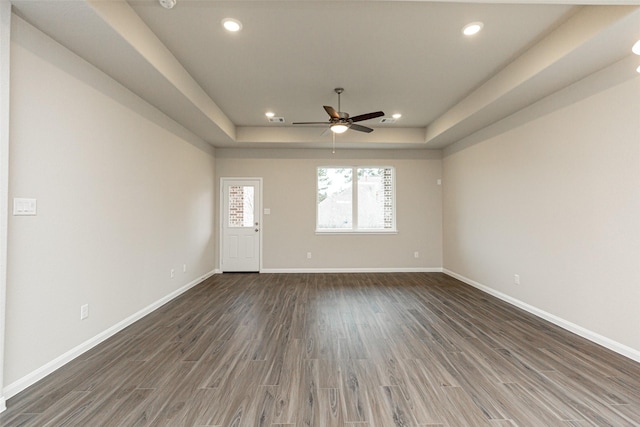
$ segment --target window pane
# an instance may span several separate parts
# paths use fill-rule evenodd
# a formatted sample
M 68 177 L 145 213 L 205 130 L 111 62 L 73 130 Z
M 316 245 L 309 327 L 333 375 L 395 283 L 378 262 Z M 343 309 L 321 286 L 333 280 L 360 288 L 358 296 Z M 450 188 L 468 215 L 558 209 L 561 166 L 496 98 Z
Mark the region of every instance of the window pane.
M 318 190 L 318 198 L 317 227 L 320 229 L 352 229 L 352 188 L 353 180 L 351 168 L 318 168 L 318 182 L 317 186 Z
M 229 210 L 228 214 L 229 222 L 228 226 L 232 228 L 245 227 L 252 227 L 254 224 L 254 186 L 229 186 L 229 204 L 228 202 Z
M 357 168 L 358 181 L 357 185 L 358 191 L 358 229 L 393 229 L 393 199 L 392 168 Z

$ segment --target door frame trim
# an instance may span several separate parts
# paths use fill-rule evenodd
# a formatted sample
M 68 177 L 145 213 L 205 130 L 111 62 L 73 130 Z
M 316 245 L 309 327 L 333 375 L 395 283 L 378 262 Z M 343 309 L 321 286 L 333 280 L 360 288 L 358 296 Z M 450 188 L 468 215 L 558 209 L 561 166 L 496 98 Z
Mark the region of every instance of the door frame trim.
M 219 211 L 218 232 L 218 269 L 221 273 L 225 273 L 222 267 L 223 253 L 223 243 L 224 199 L 224 186 L 226 181 L 242 181 L 244 180 L 259 181 L 259 200 L 258 213 L 260 232 L 258 237 L 259 239 L 259 267 L 258 272 L 262 274 L 263 266 L 263 242 L 262 235 L 264 230 L 263 215 L 263 177 L 228 177 L 220 177 L 220 184 L 218 196 Z

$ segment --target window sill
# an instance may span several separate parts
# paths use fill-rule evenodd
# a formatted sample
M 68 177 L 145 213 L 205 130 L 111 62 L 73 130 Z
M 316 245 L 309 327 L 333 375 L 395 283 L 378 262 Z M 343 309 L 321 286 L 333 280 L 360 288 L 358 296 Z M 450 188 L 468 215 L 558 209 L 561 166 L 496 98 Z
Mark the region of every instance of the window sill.
M 316 230 L 315 233 L 317 235 L 391 235 L 398 234 L 398 231 L 395 229 L 391 230 L 347 230 L 343 231 L 337 230 Z

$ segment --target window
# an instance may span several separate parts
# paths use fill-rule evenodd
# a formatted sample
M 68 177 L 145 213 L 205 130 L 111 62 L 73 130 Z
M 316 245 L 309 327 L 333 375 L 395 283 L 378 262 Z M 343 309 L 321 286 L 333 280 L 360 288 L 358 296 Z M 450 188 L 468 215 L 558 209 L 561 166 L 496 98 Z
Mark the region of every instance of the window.
M 318 167 L 317 172 L 317 221 L 316 228 L 318 232 L 395 232 L 395 210 L 394 169 L 390 167 Z
M 237 186 L 231 185 L 229 188 L 228 227 L 232 228 L 253 227 L 254 225 L 253 209 L 254 199 L 254 186 Z

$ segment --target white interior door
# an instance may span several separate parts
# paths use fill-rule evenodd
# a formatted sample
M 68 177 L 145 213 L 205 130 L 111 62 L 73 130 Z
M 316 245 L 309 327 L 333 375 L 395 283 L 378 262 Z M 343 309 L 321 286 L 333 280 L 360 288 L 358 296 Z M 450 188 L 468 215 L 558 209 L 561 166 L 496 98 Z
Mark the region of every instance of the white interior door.
M 260 268 L 260 243 L 261 229 L 260 218 L 261 196 L 260 180 L 255 178 L 247 179 L 240 179 L 222 178 L 222 244 L 221 271 L 226 272 L 258 272 Z

